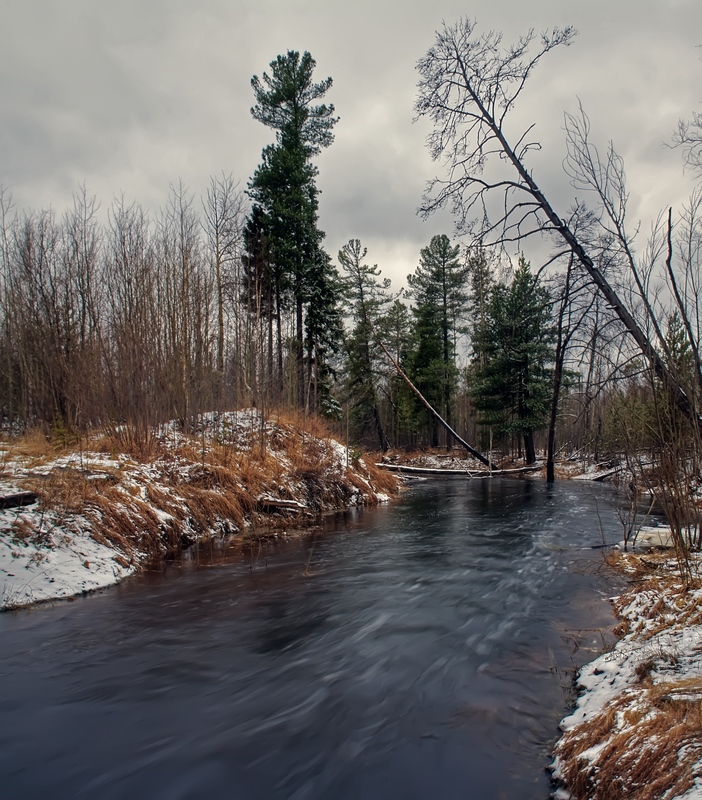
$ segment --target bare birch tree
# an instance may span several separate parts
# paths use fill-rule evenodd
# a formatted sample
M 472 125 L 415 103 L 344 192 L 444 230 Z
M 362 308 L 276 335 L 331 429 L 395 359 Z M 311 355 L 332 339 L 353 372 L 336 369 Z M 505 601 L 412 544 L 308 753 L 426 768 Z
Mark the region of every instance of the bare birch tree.
M 214 268 L 216 287 L 217 319 L 217 368 L 219 384 L 217 390 L 220 395 L 223 390 L 225 366 L 226 324 L 225 320 L 226 284 L 231 283 L 237 286 L 241 283 L 240 271 L 243 229 L 247 210 L 245 195 L 231 174 L 227 175 L 223 173 L 220 177 L 212 177 L 203 202 L 204 218 L 203 223 L 208 245 L 209 256 Z M 238 342 L 241 331 L 238 312 L 239 302 L 233 303 L 235 341 Z

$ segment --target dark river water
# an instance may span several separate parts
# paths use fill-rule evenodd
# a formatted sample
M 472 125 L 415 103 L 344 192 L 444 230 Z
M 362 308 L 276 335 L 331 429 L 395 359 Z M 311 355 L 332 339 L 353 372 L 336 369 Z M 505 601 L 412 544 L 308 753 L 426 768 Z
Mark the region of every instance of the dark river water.
M 454 480 L 416 483 L 397 504 L 333 517 L 315 535 L 262 546 L 249 554 L 194 553 L 190 560 L 87 598 L 0 616 L 0 798 L 255 798 L 429 799 L 548 798 L 550 750 L 572 694 L 572 671 L 606 646 L 612 619 L 607 599 L 618 587 L 603 564 L 603 535 L 610 543 L 622 537 L 610 490 L 590 485 L 511 480 Z

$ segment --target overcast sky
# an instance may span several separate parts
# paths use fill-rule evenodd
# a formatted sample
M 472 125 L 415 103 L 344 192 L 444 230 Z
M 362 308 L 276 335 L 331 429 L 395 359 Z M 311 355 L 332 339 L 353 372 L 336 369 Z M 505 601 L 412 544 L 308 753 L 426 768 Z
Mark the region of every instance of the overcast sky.
M 538 30 L 571 24 L 580 32 L 573 45 L 550 54 L 535 73 L 514 121 L 534 122 L 544 149 L 530 161 L 535 178 L 563 214 L 573 196 L 563 171 L 563 111 L 575 111 L 580 97 L 592 121 L 593 137 L 605 145 L 610 138 L 626 161 L 631 197 L 630 213 L 646 231 L 659 208 L 683 203 L 692 188 L 691 176 L 683 174 L 680 154 L 665 147 L 678 120 L 702 109 L 702 0 L 693 0 L 367 0 L 119 0 L 0 0 L 0 184 L 11 191 L 18 208 L 66 207 L 80 182 L 99 197 L 104 210 L 119 192 L 155 212 L 165 200 L 170 184 L 181 180 L 198 195 L 214 173 L 231 172 L 245 187 L 273 133 L 250 117 L 252 74 L 260 75 L 279 52 L 309 50 L 317 62 L 316 79 L 334 78 L 328 97 L 340 117 L 334 144 L 319 157 L 320 225 L 327 232 L 326 247 L 333 256 L 349 238 L 359 238 L 369 248 L 368 258 L 398 283 L 416 267 L 419 249 L 437 232 L 452 233 L 450 216 L 423 222 L 415 215 L 425 181 L 442 168 L 431 162 L 424 144 L 428 123 L 412 123 L 417 77 L 415 63 L 426 52 L 443 20 L 451 24 L 462 15 L 477 19 L 480 28 L 503 30 L 508 41 L 532 27 Z

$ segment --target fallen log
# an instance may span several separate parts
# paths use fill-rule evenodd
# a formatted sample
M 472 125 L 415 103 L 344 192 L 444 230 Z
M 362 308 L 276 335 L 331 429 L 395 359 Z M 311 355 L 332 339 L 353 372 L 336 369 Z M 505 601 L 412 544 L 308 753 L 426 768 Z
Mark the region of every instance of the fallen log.
M 308 511 L 307 506 L 297 501 L 267 497 L 261 497 L 256 501 L 260 510 L 267 512 L 282 510 L 295 511 Z
M 458 475 L 462 476 L 473 477 L 476 472 L 465 469 L 439 468 L 426 468 L 384 463 L 375 463 L 378 467 L 387 471 L 408 474 L 433 475 Z
M 460 443 L 470 454 L 490 469 L 491 467 L 491 461 L 462 438 L 458 434 L 446 421 L 426 399 L 402 369 L 399 364 L 393 357 L 383 343 L 380 340 L 378 343 L 396 370 L 398 374 L 427 409 L 454 439 Z
M 516 468 L 506 469 L 480 470 L 475 470 L 444 468 L 431 468 L 417 467 L 406 465 L 393 464 L 382 462 L 377 462 L 376 466 L 387 471 L 395 472 L 405 474 L 412 474 L 432 476 L 465 476 L 473 478 L 481 478 L 485 477 L 525 473 L 537 471 L 543 468 L 543 464 L 539 464 Z
M 25 491 L 26 492 L 21 492 L 0 496 L 0 509 L 6 509 L 30 505 L 38 500 L 38 496 L 35 492 Z
M 573 480 L 599 482 L 621 471 L 622 467 L 617 465 L 616 467 L 596 472 L 585 473 L 573 476 L 572 479 Z

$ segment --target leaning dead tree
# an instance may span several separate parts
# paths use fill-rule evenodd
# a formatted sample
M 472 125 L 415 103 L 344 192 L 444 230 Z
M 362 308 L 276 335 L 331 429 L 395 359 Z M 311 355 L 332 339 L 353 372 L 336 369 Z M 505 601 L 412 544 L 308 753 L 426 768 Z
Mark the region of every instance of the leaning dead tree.
M 447 176 L 430 182 L 420 212 L 425 218 L 446 205 L 453 211 L 458 231 L 472 234 L 486 244 L 522 243 L 531 236 L 551 236 L 559 249 L 552 260 L 572 254 L 612 309 L 682 413 L 701 432 L 702 424 L 697 401 L 702 389 L 702 371 L 698 370 L 693 382 L 680 375 L 666 341 L 661 310 L 653 280 L 654 270 L 665 261 L 670 285 L 674 245 L 672 217 L 648 246 L 646 262 L 636 260 L 632 240 L 625 227 L 627 193 L 622 160 L 610 146 L 603 158 L 589 140 L 589 123 L 584 113 L 566 116 L 568 154 L 565 167 L 574 186 L 595 194 L 594 213 L 600 230 L 597 237 L 582 239 L 577 232 L 577 220 L 586 209 L 577 203 L 567 218 L 557 212 L 540 189 L 526 163 L 530 152 L 541 148 L 531 137 L 533 124 L 514 140 L 508 139 L 505 122 L 539 61 L 552 49 L 573 42 L 574 28 L 555 29 L 538 37 L 531 31 L 506 48 L 499 33 L 476 34 L 474 22 L 464 19 L 439 31 L 434 45 L 417 65 L 421 76 L 416 107 L 417 117 L 428 117 L 435 126 L 427 141 L 433 159 L 445 161 Z M 618 270 L 629 274 L 626 296 L 636 300 L 626 305 L 598 262 L 600 253 L 616 251 Z M 699 352 L 699 340 L 692 324 L 684 326 L 694 352 Z M 676 297 L 676 305 L 689 315 L 691 307 Z
M 380 346 L 400 377 L 414 394 L 445 430 L 459 442 L 467 451 L 471 455 L 489 468 L 493 469 L 491 461 L 462 438 L 458 434 L 427 400 L 403 370 L 397 361 L 390 353 L 383 343 L 379 342 Z

